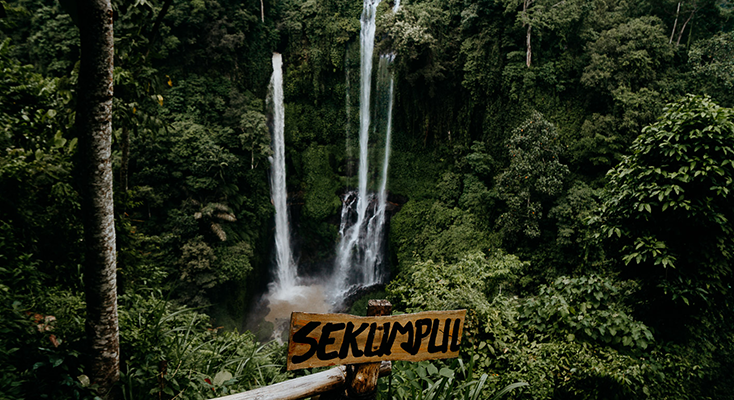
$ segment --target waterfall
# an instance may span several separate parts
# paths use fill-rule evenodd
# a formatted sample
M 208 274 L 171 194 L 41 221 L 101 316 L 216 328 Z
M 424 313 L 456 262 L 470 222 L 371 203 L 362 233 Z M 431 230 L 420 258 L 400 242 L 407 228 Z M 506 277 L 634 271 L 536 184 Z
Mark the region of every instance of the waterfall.
M 394 54 L 380 55 L 378 67 L 377 86 L 377 105 L 381 106 L 378 114 L 385 123 L 385 137 L 383 163 L 380 178 L 380 184 L 374 212 L 368 224 L 367 233 L 365 240 L 365 260 L 364 265 L 371 268 L 365 270 L 366 284 L 377 283 L 380 278 L 378 269 L 384 262 L 382 256 L 384 252 L 382 248 L 385 222 L 385 214 L 387 202 L 387 183 L 391 140 L 393 93 L 394 81 L 389 68 L 394 59 Z
M 341 239 L 337 248 L 334 297 L 338 297 L 352 284 L 362 284 L 367 283 L 367 275 L 372 275 L 365 269 L 370 269 L 374 266 L 366 266 L 364 262 L 364 254 L 361 244 L 368 206 L 374 196 L 369 194 L 367 189 L 368 185 L 370 111 L 371 87 L 376 10 L 381 0 L 364 0 L 363 9 L 361 17 L 360 46 L 360 108 L 359 135 L 360 157 L 358 179 L 358 190 L 356 196 L 356 211 L 354 208 L 354 193 L 347 193 L 344 197 L 342 211 L 342 222 L 340 228 Z M 356 212 L 356 220 L 350 227 L 346 221 L 352 218 Z
M 289 315 L 293 311 L 324 312 L 340 302 L 352 286 L 368 286 L 382 281 L 385 263 L 384 256 L 388 169 L 390 154 L 394 80 L 389 70 L 395 55 L 381 55 L 378 65 L 374 114 L 375 124 L 371 120 L 371 93 L 376 10 L 381 0 L 365 0 L 361 20 L 361 63 L 359 107 L 359 164 L 357 189 L 343 195 L 339 231 L 340 241 L 337 247 L 333 275 L 324 282 L 322 276 L 297 276 L 297 267 L 291 252 L 287 202 L 284 139 L 284 120 L 282 62 L 280 54 L 273 53 L 273 69 L 268 98 L 273 107 L 271 174 L 272 201 L 276 209 L 275 228 L 276 273 L 274 279 L 261 299 L 258 308 L 268 310 L 265 320 L 273 324 L 273 336 L 277 341 L 288 328 Z M 382 154 L 382 167 L 379 172 L 369 172 L 369 136 L 371 132 L 375 138 L 384 136 L 384 150 Z M 347 91 L 346 98 L 346 155 L 351 158 L 351 125 L 350 78 L 348 69 L 345 74 Z M 369 177 L 378 175 L 379 182 L 370 184 Z
M 272 141 L 273 155 L 270 159 L 271 163 L 271 197 L 276 210 L 275 221 L 275 236 L 276 268 L 274 280 L 268 287 L 268 292 L 263 295 L 257 307 L 268 311 L 263 320 L 271 322 L 272 338 L 280 343 L 283 339 L 283 333 L 288 331 L 290 314 L 294 311 L 324 313 L 330 311 L 324 286 L 306 278 L 297 276 L 297 266 L 292 253 L 290 239 L 286 184 L 284 129 L 284 117 L 282 60 L 280 54 L 274 53 L 272 58 L 273 72 L 269 89 L 268 99 L 273 109 Z
M 360 40 L 361 47 L 360 56 L 361 64 L 360 87 L 360 129 L 359 134 L 360 156 L 357 207 L 357 226 L 361 226 L 364 221 L 369 200 L 367 191 L 368 179 L 368 143 L 369 139 L 371 86 L 374 42 L 376 9 L 381 0 L 364 0 L 363 10 L 360 21 L 361 25 Z M 353 233 L 353 241 L 357 241 L 359 234 L 359 228 Z
M 350 94 L 351 90 L 349 62 L 349 52 L 345 50 L 345 58 L 344 62 L 345 66 L 345 112 L 346 116 L 345 131 L 345 155 L 347 159 L 347 167 L 346 169 L 347 175 L 351 177 L 353 172 L 353 167 L 351 162 L 352 152 L 351 138 L 352 132 L 352 120 L 351 116 L 352 112 L 351 98 Z
M 283 78 L 282 73 L 282 59 L 280 53 L 274 53 L 272 58 L 273 72 L 270 83 L 269 96 L 273 105 L 273 118 L 272 141 L 273 155 L 271 159 L 271 191 L 272 201 L 276 209 L 275 220 L 276 275 L 276 279 L 274 283 L 276 293 L 286 293 L 296 285 L 296 267 L 291 250 L 288 212 L 287 203 L 284 132 Z
M 352 285 L 369 285 L 380 282 L 382 277 L 384 232 L 387 197 L 387 180 L 390 150 L 392 116 L 393 80 L 389 67 L 394 59 L 394 54 L 381 56 L 378 67 L 376 113 L 376 124 L 372 124 L 370 112 L 373 56 L 375 29 L 375 15 L 379 0 L 365 0 L 361 20 L 361 34 L 360 117 L 359 137 L 360 153 L 358 190 L 349 192 L 344 195 L 339 232 L 341 240 L 337 248 L 335 282 L 336 293 L 331 297 L 335 300 Z M 369 161 L 369 133 L 371 128 L 385 135 L 383 161 L 377 195 L 368 191 Z

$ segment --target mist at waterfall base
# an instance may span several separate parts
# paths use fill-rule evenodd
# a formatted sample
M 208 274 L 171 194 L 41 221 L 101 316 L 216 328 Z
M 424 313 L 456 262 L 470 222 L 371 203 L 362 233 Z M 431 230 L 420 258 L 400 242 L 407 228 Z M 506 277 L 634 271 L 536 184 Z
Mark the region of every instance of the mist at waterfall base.
M 276 210 L 275 221 L 275 248 L 273 280 L 257 305 L 256 315 L 264 316 L 264 320 L 273 325 L 272 337 L 279 341 L 286 332 L 291 311 L 327 312 L 339 307 L 347 294 L 358 289 L 381 283 L 386 277 L 387 266 L 385 236 L 388 174 L 394 82 L 389 68 L 395 58 L 392 54 L 380 56 L 376 82 L 375 106 L 371 111 L 372 72 L 376 9 L 380 0 L 365 0 L 361 20 L 361 48 L 359 158 L 358 189 L 343 193 L 339 230 L 340 241 L 337 246 L 332 268 L 323 268 L 320 276 L 299 276 L 297 263 L 292 252 L 286 185 L 282 59 L 276 52 L 273 56 L 273 74 L 271 80 L 269 95 L 273 118 L 272 124 L 271 197 Z M 382 165 L 379 172 L 379 181 L 369 185 L 369 141 L 371 132 L 382 141 L 374 149 L 382 148 Z M 376 192 L 368 189 L 376 186 Z M 347 96 L 347 113 L 349 108 Z

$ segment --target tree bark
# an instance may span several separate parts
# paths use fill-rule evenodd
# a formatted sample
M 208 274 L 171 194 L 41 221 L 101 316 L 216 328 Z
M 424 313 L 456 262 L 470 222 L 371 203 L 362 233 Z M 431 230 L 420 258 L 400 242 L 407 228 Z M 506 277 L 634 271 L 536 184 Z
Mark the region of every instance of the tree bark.
M 681 3 L 682 2 L 678 2 L 676 16 L 670 38 L 669 43 L 669 44 L 673 44 L 672 43 L 677 26 L 680 13 Z
M 531 30 L 532 26 L 528 24 L 526 39 L 526 66 L 529 68 L 531 65 L 532 60 L 531 39 Z
M 697 10 L 695 7 L 685 22 L 680 31 L 676 42 L 676 46 L 679 46 L 681 39 L 686 27 L 693 17 Z
M 98 385 L 98 395 L 105 400 L 117 397 L 113 387 L 119 380 L 119 343 L 116 278 L 116 253 L 113 204 L 113 178 L 111 162 L 112 105 L 113 89 L 113 12 L 110 0 L 76 0 L 78 9 L 81 51 L 76 122 L 80 145 L 79 165 L 85 248 L 84 278 L 87 313 L 86 330 L 89 356 L 87 373 L 92 383 Z

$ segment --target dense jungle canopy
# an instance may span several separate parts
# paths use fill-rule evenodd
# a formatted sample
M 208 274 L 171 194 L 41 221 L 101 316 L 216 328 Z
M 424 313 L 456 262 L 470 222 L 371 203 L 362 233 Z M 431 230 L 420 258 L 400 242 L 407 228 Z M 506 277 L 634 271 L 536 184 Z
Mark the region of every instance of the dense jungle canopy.
M 391 380 L 381 379 L 378 399 L 407 399 L 439 393 L 442 398 L 468 398 L 467 387 L 488 398 L 514 382 L 528 382 L 504 396 L 517 399 L 734 399 L 734 42 L 734 2 L 724 0 L 404 0 L 397 10 L 386 0 L 377 9 L 375 55 L 394 53 L 395 98 L 388 188 L 394 207 L 389 225 L 390 282 L 376 296 L 390 299 L 396 312 L 468 308 L 460 361 L 396 363 Z M 226 395 L 288 379 L 283 345 L 262 342 L 272 327 L 250 332 L 246 321 L 251 301 L 271 279 L 274 209 L 270 199 L 271 114 L 268 98 L 272 52 L 283 53 L 286 157 L 292 232 L 303 271 L 316 271 L 333 258 L 339 231 L 340 195 L 356 183 L 361 1 L 349 0 L 114 0 L 114 93 L 112 115 L 112 148 L 120 336 L 120 398 L 199 399 Z M 87 366 L 83 221 L 80 173 L 85 167 L 76 121 L 80 74 L 80 37 L 74 0 L 0 0 L 0 399 L 94 398 L 96 387 Z

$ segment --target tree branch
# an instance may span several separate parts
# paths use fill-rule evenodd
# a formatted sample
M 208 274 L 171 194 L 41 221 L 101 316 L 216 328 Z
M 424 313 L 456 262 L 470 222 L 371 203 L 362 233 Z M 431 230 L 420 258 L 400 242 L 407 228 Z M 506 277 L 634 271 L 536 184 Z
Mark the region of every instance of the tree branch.
M 679 46 L 681 39 L 687 25 L 691 20 L 694 15 L 698 9 L 698 8 L 694 6 L 694 8 L 686 21 L 682 27 L 680 31 L 676 42 L 676 46 Z
M 674 24 L 669 41 L 669 44 L 672 44 L 673 38 L 676 30 L 680 12 L 681 4 L 681 2 L 678 2 L 676 16 Z
M 148 55 L 150 52 L 157 38 L 159 29 L 163 19 L 167 13 L 167 12 L 170 7 L 172 0 L 165 0 L 163 6 L 159 12 L 157 16 L 150 34 L 148 39 L 149 39 L 148 47 L 146 51 L 145 58 L 147 59 Z

